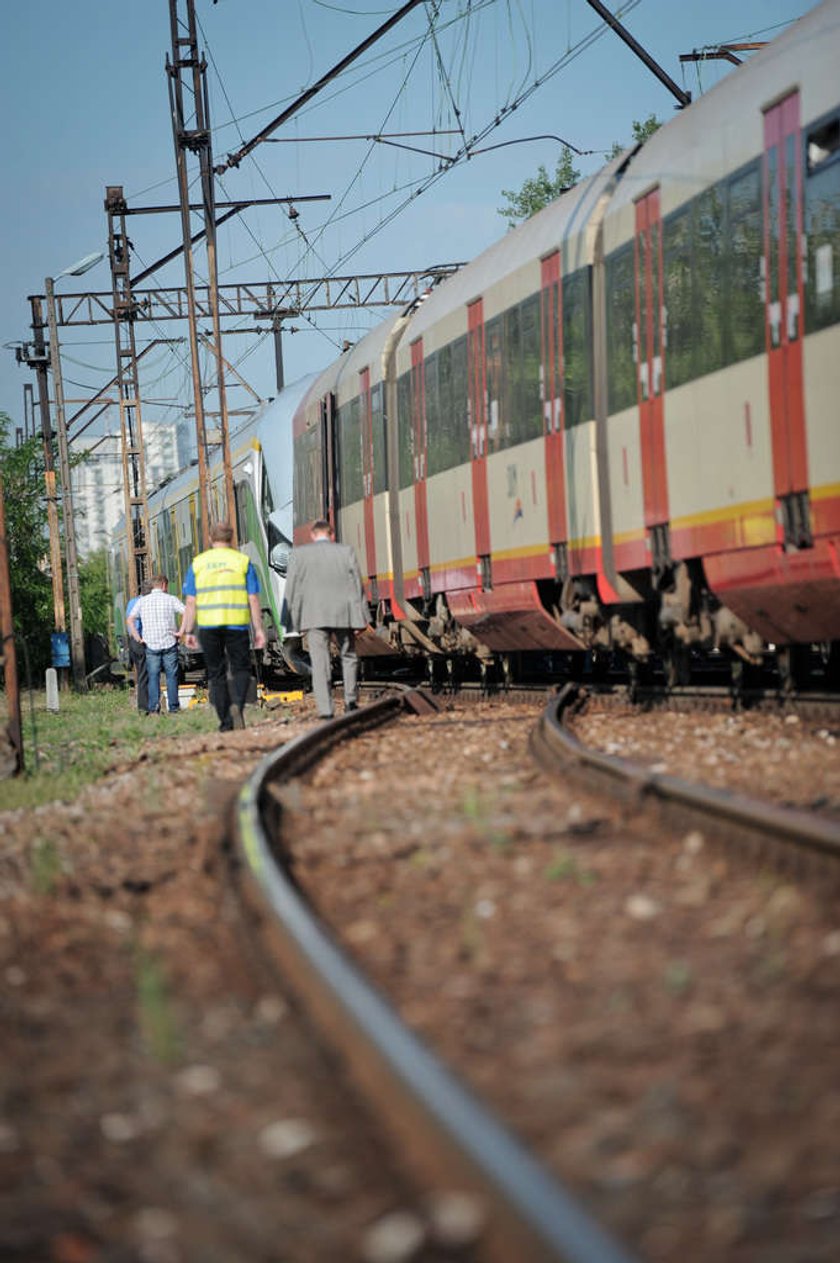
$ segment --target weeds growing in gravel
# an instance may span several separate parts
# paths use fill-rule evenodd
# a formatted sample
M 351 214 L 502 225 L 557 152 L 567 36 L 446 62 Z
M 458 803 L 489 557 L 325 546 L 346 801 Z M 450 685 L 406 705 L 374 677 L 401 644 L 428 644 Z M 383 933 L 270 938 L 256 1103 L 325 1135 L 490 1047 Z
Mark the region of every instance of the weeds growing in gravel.
M 198 707 L 171 717 L 148 717 L 140 714 L 133 705 L 133 696 L 128 690 L 102 687 L 85 694 L 61 692 L 58 713 L 46 710 L 46 694 L 42 691 L 22 696 L 22 720 L 24 755 L 24 773 L 0 782 L 0 810 L 29 808 L 57 800 L 73 800 L 84 786 L 99 779 L 112 767 L 137 758 L 145 742 L 171 739 L 180 735 L 216 730 L 217 720 L 210 706 Z M 5 695 L 0 695 L 0 719 L 4 718 Z
M 592 885 L 598 880 L 596 873 L 591 870 L 582 868 L 574 856 L 567 852 L 557 850 L 545 871 L 546 879 L 553 881 L 562 880 L 574 880 L 579 886 L 586 887 Z
M 469 786 L 464 793 L 461 808 L 463 814 L 486 839 L 494 851 L 505 851 L 510 848 L 512 840 L 509 829 L 494 822 L 493 815 L 497 808 L 495 795 L 483 795 L 477 786 Z
M 62 871 L 62 863 L 55 842 L 50 838 L 37 837 L 32 848 L 31 863 L 31 874 L 32 886 L 36 894 L 45 895 L 52 893 Z
M 165 1064 L 171 1064 L 177 1061 L 180 1053 L 180 1039 L 162 968 L 156 958 L 142 949 L 137 949 L 135 971 L 141 1027 L 150 1053 L 159 1061 Z

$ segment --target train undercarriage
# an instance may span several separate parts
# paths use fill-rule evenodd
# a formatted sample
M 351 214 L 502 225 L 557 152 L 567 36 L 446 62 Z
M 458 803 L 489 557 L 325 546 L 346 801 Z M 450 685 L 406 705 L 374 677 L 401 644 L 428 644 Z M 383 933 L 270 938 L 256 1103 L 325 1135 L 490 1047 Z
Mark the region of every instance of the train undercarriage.
M 544 647 L 524 649 L 515 634 L 508 645 L 496 622 L 489 637 L 483 640 L 480 626 L 469 627 L 454 616 L 445 594 L 434 594 L 429 600 L 405 601 L 397 619 L 387 598 L 371 606 L 371 625 L 357 639 L 358 652 L 369 673 L 386 674 L 409 670 L 436 683 L 454 682 L 458 678 L 494 679 L 499 684 L 519 680 L 623 676 L 633 683 L 656 682 L 670 688 L 713 680 L 737 693 L 751 686 L 773 687 L 784 693 L 807 688 L 840 689 L 840 641 L 808 645 L 769 644 L 711 592 L 704 580 L 702 562 L 677 562 L 653 581 L 649 571 L 626 577 L 636 599 L 606 606 L 599 598 L 595 577 L 573 577 L 561 582 L 541 581 L 537 586 L 544 610 L 573 640 L 571 649 Z M 296 676 L 308 675 L 308 662 L 302 640 L 291 636 L 282 642 L 282 664 Z

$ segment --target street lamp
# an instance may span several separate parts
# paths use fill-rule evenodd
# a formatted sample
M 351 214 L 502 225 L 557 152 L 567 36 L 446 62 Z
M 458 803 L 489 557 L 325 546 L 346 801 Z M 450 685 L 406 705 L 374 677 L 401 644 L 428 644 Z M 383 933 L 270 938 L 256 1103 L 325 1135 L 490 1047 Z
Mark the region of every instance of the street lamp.
M 89 270 L 104 258 L 104 252 L 94 252 L 86 256 L 66 269 L 58 273 L 54 280 L 57 280 L 66 275 L 74 276 L 78 276 L 82 275 Z
M 57 435 L 64 516 L 71 660 L 74 685 L 82 692 L 87 688 L 81 603 L 80 596 L 71 471 L 67 433 L 54 290 L 55 280 L 67 275 L 80 276 L 98 263 L 105 256 L 101 251 L 87 255 L 54 277 L 45 277 L 45 289 L 50 342 L 50 364 L 53 374 Z

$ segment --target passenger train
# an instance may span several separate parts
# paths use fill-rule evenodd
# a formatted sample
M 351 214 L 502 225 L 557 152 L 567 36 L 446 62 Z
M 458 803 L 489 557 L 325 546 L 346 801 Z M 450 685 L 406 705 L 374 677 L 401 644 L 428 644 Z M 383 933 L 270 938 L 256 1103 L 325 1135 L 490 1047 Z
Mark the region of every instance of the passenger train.
M 262 563 L 268 618 L 280 648 L 282 572 L 286 546 L 307 540 L 309 523 L 323 515 L 358 552 L 372 619 L 358 646 L 365 655 L 492 658 L 501 655 L 621 651 L 632 664 L 663 660 L 672 680 L 682 679 L 691 653 L 713 651 L 753 663 L 803 644 L 837 650 L 840 632 L 840 0 L 827 0 L 649 138 L 571 189 L 405 310 L 382 323 L 318 376 L 289 389 L 233 441 L 240 534 Z M 154 555 L 180 578 L 198 537 L 194 493 L 187 474 L 150 499 Z

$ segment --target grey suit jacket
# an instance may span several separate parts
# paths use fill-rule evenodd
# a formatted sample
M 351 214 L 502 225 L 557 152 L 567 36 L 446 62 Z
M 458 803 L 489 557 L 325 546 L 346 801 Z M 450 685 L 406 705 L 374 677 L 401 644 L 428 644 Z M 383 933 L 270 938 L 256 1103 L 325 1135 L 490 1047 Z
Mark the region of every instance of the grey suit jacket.
M 286 579 L 285 595 L 290 629 L 303 632 L 313 628 L 364 628 L 369 620 L 358 563 L 352 546 L 322 540 L 295 547 L 292 551 Z

